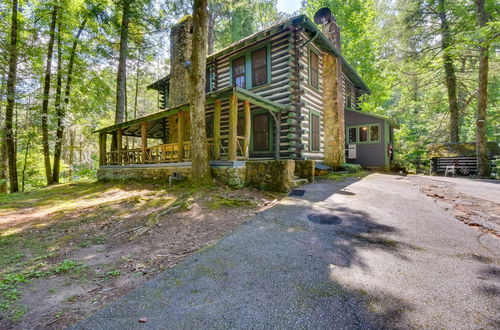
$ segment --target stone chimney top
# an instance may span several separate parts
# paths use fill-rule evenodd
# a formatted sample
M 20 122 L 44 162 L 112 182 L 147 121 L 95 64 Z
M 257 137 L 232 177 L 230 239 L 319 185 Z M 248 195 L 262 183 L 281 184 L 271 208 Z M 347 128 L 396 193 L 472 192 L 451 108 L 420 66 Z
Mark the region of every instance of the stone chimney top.
M 170 39 L 170 81 L 168 102 L 168 106 L 171 107 L 179 105 L 188 102 L 190 89 L 189 82 L 190 59 L 192 51 L 193 18 L 189 15 L 180 20 L 178 23 L 171 28 Z
M 335 18 L 328 7 L 325 7 L 320 9 L 316 12 L 314 16 L 314 20 L 316 24 L 322 24 L 322 31 L 325 36 L 329 39 L 340 52 L 341 50 L 340 28 L 336 22 Z

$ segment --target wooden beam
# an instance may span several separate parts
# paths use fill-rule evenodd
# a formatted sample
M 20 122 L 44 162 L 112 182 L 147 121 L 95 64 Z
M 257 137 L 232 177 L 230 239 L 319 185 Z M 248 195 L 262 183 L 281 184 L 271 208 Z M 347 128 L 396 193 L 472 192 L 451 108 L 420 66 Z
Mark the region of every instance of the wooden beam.
M 228 153 L 228 160 L 232 161 L 237 159 L 237 121 L 238 105 L 237 103 L 238 99 L 236 94 L 232 94 L 229 98 L 229 130 Z
M 121 128 L 117 130 L 117 141 L 116 139 L 117 146 L 116 151 L 117 149 L 117 161 L 118 165 L 121 165 L 122 163 L 122 134 L 123 132 Z
M 148 122 L 146 121 L 142 123 L 141 128 L 141 139 L 142 163 L 146 163 L 146 159 L 147 153 L 146 151 L 147 147 L 147 132 Z
M 184 141 L 185 121 L 185 111 L 181 111 L 177 113 L 177 122 L 178 128 L 177 132 L 178 138 L 177 137 L 178 149 L 178 162 L 182 162 L 184 157 Z
M 244 108 L 245 129 L 244 132 L 244 144 L 243 148 L 244 154 L 244 159 L 247 160 L 249 159 L 249 155 L 250 135 L 251 126 L 250 107 L 250 103 L 247 99 L 243 102 Z
M 100 153 L 99 162 L 100 166 L 105 165 L 106 165 L 106 142 L 107 134 L 105 133 L 100 133 L 99 136 L 100 139 L 99 140 Z
M 214 141 L 213 139 L 214 147 L 213 151 L 214 153 L 214 159 L 219 161 L 220 157 L 220 134 L 221 112 L 221 101 L 222 100 L 219 99 L 215 100 L 215 102 L 214 107 L 215 105 L 214 112 L 214 128 L 213 126 L 214 131 L 213 133 Z

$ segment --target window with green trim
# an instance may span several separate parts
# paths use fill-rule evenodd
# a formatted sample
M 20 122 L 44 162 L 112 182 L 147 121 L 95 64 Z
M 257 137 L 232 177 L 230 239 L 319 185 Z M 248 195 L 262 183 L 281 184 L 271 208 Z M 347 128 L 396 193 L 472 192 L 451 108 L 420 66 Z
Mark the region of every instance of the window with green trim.
M 213 87 L 212 80 L 212 68 L 207 66 L 206 71 L 206 77 L 205 92 L 211 92 Z
M 267 84 L 268 83 L 267 78 L 267 62 L 266 47 L 256 50 L 251 53 L 252 69 L 252 87 L 255 87 Z
M 233 85 L 243 88 L 246 88 L 246 75 L 245 60 L 245 56 L 242 56 L 232 61 L 232 71 Z
M 347 128 L 346 137 L 347 143 L 376 143 L 380 142 L 380 124 L 368 124 L 364 125 L 350 126 Z
M 270 44 L 254 48 L 249 50 L 242 55 L 233 59 L 231 62 L 231 80 L 233 85 L 243 88 L 249 89 L 265 85 L 271 83 L 270 66 Z
M 310 119 L 310 127 L 311 131 L 310 138 L 311 142 L 310 143 L 310 150 L 313 151 L 319 151 L 320 149 L 320 116 L 316 114 L 311 114 Z
M 311 49 L 309 49 L 309 83 L 311 87 L 318 89 L 319 87 L 319 58 L 318 54 Z

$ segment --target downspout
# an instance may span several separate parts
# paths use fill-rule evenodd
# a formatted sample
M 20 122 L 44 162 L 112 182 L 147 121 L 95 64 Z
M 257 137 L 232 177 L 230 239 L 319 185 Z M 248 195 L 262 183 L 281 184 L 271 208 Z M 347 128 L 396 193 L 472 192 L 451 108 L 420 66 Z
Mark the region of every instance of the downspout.
M 303 44 L 300 46 L 299 47 L 299 48 L 303 48 L 309 44 L 310 43 L 314 41 L 319 35 L 319 31 L 317 30 L 316 29 L 315 33 L 312 38 L 308 40 Z

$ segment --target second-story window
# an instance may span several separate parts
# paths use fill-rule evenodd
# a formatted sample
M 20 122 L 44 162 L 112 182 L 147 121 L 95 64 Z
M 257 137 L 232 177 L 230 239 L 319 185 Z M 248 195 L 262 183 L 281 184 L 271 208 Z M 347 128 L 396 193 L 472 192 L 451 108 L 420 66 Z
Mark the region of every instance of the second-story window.
M 267 65 L 267 60 L 266 47 L 256 50 L 251 53 L 252 71 L 252 87 L 256 87 L 262 85 L 267 84 L 268 80 Z
M 243 88 L 246 88 L 246 83 L 245 56 L 243 56 L 233 60 L 232 65 L 232 69 L 233 85 Z
M 317 53 L 316 53 L 312 50 L 309 51 L 310 55 L 309 68 L 310 72 L 309 75 L 310 83 L 311 87 L 318 89 L 319 87 L 319 57 Z

